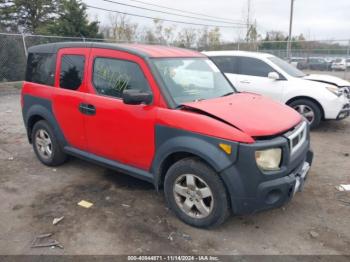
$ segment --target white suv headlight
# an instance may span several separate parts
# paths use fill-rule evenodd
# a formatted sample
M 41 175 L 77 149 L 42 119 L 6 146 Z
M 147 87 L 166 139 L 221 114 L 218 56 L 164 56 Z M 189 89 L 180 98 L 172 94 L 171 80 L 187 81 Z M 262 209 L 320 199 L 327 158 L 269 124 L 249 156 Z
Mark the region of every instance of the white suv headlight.
M 343 90 L 335 86 L 327 86 L 326 88 L 331 92 L 337 96 L 339 97 L 343 94 Z
M 280 148 L 272 148 L 274 149 L 270 149 L 257 151 L 255 153 L 256 162 L 258 166 L 261 170 L 268 171 L 275 171 L 280 169 L 280 165 L 282 157 L 282 149 Z

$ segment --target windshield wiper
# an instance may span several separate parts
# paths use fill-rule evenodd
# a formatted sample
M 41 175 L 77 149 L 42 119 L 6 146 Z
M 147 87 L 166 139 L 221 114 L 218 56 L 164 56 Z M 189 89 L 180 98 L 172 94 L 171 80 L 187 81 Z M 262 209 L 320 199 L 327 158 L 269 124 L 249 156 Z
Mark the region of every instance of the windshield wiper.
M 227 93 L 221 96 L 222 97 L 228 96 L 234 94 L 234 92 L 230 92 L 228 93 Z

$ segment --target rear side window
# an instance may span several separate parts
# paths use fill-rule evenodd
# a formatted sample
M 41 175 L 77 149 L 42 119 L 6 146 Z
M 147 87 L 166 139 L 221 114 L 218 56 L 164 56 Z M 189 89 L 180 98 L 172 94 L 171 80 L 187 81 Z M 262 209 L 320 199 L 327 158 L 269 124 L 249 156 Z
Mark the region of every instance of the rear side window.
M 55 54 L 43 53 L 29 53 L 27 63 L 26 77 L 25 79 L 26 81 L 41 84 L 52 86 L 54 85 L 55 58 Z
M 264 62 L 258 59 L 249 57 L 240 57 L 239 66 L 239 74 L 246 75 L 248 75 L 260 77 L 268 77 L 269 72 L 275 72 L 275 70 L 267 64 Z
M 123 90 L 128 89 L 139 90 L 143 92 L 151 92 L 147 81 L 139 65 L 133 62 L 128 61 L 109 58 L 96 58 L 94 62 L 93 73 L 93 84 L 97 92 L 98 93 L 104 95 L 120 98 L 122 98 Z
M 221 56 L 217 57 L 210 57 L 219 68 L 222 72 L 227 73 L 238 74 L 237 61 L 238 59 L 235 57 L 229 57 Z
M 60 87 L 65 89 L 76 90 L 80 87 L 82 82 L 84 73 L 85 57 L 81 55 L 63 55 L 61 59 L 60 78 Z

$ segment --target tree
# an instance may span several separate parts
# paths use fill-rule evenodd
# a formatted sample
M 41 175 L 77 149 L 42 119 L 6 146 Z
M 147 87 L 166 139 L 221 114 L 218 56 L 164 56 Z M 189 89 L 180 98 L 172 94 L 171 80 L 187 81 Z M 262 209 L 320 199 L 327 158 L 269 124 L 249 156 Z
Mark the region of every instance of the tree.
M 220 28 L 216 27 L 212 29 L 211 29 L 208 34 L 209 47 L 212 49 L 218 49 L 220 47 L 221 43 L 221 35 Z
M 153 22 L 154 29 L 153 33 L 155 38 L 155 41 L 161 44 L 170 44 L 173 42 L 174 38 L 174 33 L 175 27 L 173 26 L 165 27 L 162 21 L 158 19 L 154 19 Z
M 7 31 L 36 33 L 41 27 L 53 21 L 53 20 L 57 14 L 60 5 L 58 0 L 0 0 L 0 23 L 3 28 Z
M 178 34 L 177 40 L 175 41 L 175 45 L 186 48 L 193 48 L 197 38 L 197 32 L 195 29 L 191 28 L 183 28 Z
M 249 42 L 253 42 L 253 43 L 258 41 L 258 37 L 259 37 L 257 30 L 257 25 L 255 20 L 254 24 L 249 25 L 249 27 L 246 37 L 246 41 Z
M 126 16 L 124 15 L 114 14 L 116 15 L 111 15 L 109 16 L 110 24 L 107 28 L 110 37 L 113 38 L 118 41 L 124 41 L 131 42 L 135 40 L 136 36 L 136 31 L 138 26 L 136 23 L 132 23 L 128 20 Z
M 62 0 L 61 3 L 59 15 L 57 19 L 55 19 L 54 23 L 49 24 L 46 28 L 43 28 L 43 32 L 55 35 L 76 37 L 97 38 L 103 38 L 99 31 L 98 21 L 89 22 L 88 17 L 86 10 L 86 6 L 79 0 Z
M 199 50 L 206 50 L 208 48 L 209 44 L 209 34 L 208 29 L 209 28 L 205 27 L 199 30 L 198 31 L 199 36 L 198 37 L 197 46 Z
M 140 38 L 141 41 L 145 43 L 150 44 L 158 43 L 157 40 L 157 39 L 154 33 L 152 28 L 148 28 L 146 27 L 142 29 L 143 33 Z

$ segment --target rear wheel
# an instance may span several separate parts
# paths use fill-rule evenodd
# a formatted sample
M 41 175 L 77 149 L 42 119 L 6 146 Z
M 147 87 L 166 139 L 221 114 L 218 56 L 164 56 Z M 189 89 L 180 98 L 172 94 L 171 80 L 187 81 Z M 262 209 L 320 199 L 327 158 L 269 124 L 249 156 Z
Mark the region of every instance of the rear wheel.
M 304 116 L 309 123 L 311 128 L 316 128 L 320 123 L 322 117 L 322 113 L 321 110 L 318 105 L 314 102 L 310 100 L 306 99 L 297 99 L 289 104 L 289 106 L 296 110 L 298 112 L 303 116 Z
M 229 214 L 229 203 L 227 194 L 223 183 L 215 171 L 211 169 L 208 165 L 196 158 L 188 158 L 176 162 L 168 171 L 165 178 L 164 187 L 165 195 L 168 205 L 181 220 L 190 225 L 203 228 L 213 227 L 222 224 Z
M 36 155 L 41 162 L 46 165 L 51 166 L 57 166 L 64 163 L 66 161 L 67 157 L 63 151 L 56 138 L 52 129 L 46 121 L 42 120 L 35 123 L 31 133 L 32 137 L 33 148 Z

